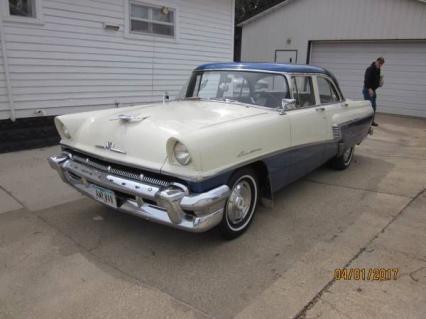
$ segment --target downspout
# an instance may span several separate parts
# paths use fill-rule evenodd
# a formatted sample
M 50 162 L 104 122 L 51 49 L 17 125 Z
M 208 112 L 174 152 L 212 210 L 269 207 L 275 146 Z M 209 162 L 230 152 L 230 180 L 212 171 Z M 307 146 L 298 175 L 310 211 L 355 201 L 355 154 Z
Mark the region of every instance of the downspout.
M 232 61 L 234 61 L 235 53 L 235 31 L 237 26 L 235 24 L 235 0 L 231 0 L 231 18 L 232 36 L 231 46 L 232 54 Z M 240 46 L 240 61 L 241 59 L 241 44 Z
M 15 110 L 15 106 L 13 96 L 12 88 L 10 78 L 8 60 L 6 44 L 5 36 L 1 14 L 0 15 L 0 43 L 2 51 L 3 62 L 5 78 L 8 96 L 10 111 L 10 118 L 12 122 L 15 122 L 16 118 Z

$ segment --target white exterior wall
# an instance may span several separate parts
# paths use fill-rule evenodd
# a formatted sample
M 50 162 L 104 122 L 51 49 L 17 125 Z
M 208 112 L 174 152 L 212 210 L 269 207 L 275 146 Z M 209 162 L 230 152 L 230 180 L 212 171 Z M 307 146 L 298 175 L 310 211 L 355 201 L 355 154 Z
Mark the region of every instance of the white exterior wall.
M 7 93 L 5 76 L 3 62 L 3 57 L 1 49 L 1 41 L 0 44 L 0 110 L 1 110 L 8 107 L 8 100 Z M 1 38 L 1 34 L 0 36 Z
M 64 113 L 113 107 L 117 105 L 136 104 L 160 100 L 165 90 L 172 96 L 177 94 L 193 68 L 202 63 L 233 60 L 234 0 L 149 0 L 140 2 L 157 5 L 165 5 L 176 9 L 177 22 L 176 39 L 143 35 L 136 38 L 126 35 L 125 28 L 126 15 L 125 10 L 127 0 L 42 0 L 42 24 L 34 24 L 3 21 L 13 96 L 17 117 L 35 116 L 36 110 L 42 110 L 45 115 L 55 115 Z M 10 118 L 9 104 L 3 72 L 3 61 L 0 55 L 0 119 Z M 103 28 L 105 23 L 121 26 L 119 31 L 108 31 Z
M 426 4 L 415 0 L 287 0 L 287 3 L 265 15 L 251 21 L 243 25 L 241 61 L 266 61 L 273 62 L 275 50 L 279 49 L 298 50 L 298 55 L 297 63 L 306 64 L 309 40 L 354 40 L 399 39 L 426 39 Z M 291 43 L 287 45 L 287 39 L 291 39 Z
M 9 108 L 9 104 L 7 90 L 6 77 L 4 68 L 3 59 L 1 36 L 2 36 L 1 31 L 0 34 L 0 113 L 3 109 L 7 109 Z M 0 119 L 1 119 L 1 115 L 0 114 Z M 0 23 L 1 25 L 1 21 L 0 19 Z

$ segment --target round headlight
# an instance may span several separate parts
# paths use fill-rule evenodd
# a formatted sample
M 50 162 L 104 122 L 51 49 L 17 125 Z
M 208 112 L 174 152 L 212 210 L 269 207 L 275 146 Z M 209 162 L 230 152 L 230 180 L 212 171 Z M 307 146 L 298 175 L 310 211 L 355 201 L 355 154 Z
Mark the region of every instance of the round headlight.
M 62 121 L 56 118 L 55 120 L 57 124 L 57 128 L 60 134 L 62 135 L 66 138 L 70 139 L 71 137 L 71 135 L 69 131 L 65 125 Z
M 189 164 L 191 161 L 191 157 L 189 152 L 186 147 L 186 146 L 179 142 L 177 142 L 174 147 L 174 155 L 179 164 L 184 165 L 184 166 Z

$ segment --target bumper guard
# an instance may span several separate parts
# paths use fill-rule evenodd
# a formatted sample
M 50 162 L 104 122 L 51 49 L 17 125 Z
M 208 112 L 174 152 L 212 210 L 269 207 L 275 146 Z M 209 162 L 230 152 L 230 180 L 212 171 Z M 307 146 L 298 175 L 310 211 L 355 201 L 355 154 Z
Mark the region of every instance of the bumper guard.
M 223 185 L 204 193 L 196 194 L 190 194 L 186 186 L 176 183 L 172 183 L 166 187 L 146 183 L 111 174 L 73 160 L 71 155 L 66 154 L 49 157 L 48 161 L 51 167 L 56 170 L 63 181 L 72 186 L 83 194 L 95 199 L 96 185 L 125 195 L 124 199 L 117 203 L 117 209 L 157 223 L 192 232 L 204 232 L 218 225 L 222 219 L 225 202 L 231 192 L 227 185 Z

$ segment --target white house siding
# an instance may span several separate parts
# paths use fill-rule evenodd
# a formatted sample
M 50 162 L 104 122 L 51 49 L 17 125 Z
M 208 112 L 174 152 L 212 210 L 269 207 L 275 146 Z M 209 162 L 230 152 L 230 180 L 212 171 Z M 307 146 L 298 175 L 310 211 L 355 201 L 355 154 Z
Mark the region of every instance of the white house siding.
M 3 61 L 3 57 L 1 43 L 1 32 L 0 35 L 0 114 L 9 109 L 9 105 L 8 98 L 6 80 L 4 69 Z M 1 115 L 0 115 L 0 119 L 1 119 Z
M 43 114 L 52 115 L 132 104 L 137 104 L 160 100 L 166 89 L 171 96 L 176 95 L 193 68 L 202 63 L 233 60 L 233 38 L 234 0 L 168 0 L 164 2 L 155 0 L 140 1 L 147 4 L 166 5 L 177 9 L 177 40 L 143 35 L 133 39 L 125 34 L 125 0 L 42 0 L 43 25 L 37 25 L 3 21 L 11 81 L 17 117 L 34 116 L 37 110 L 42 110 Z M 8 104 L 2 75 L 0 72 L 0 119 L 9 118 Z M 104 23 L 121 26 L 119 31 L 108 31 L 104 29 Z
M 253 20 L 243 25 L 242 40 L 242 61 L 274 61 L 275 50 L 279 49 L 298 50 L 298 63 L 306 63 L 309 40 L 354 40 L 399 39 L 426 39 L 426 4 L 416 0 L 286 0 L 287 4 L 281 5 L 266 15 Z M 288 39 L 292 40 L 290 44 L 286 43 Z

